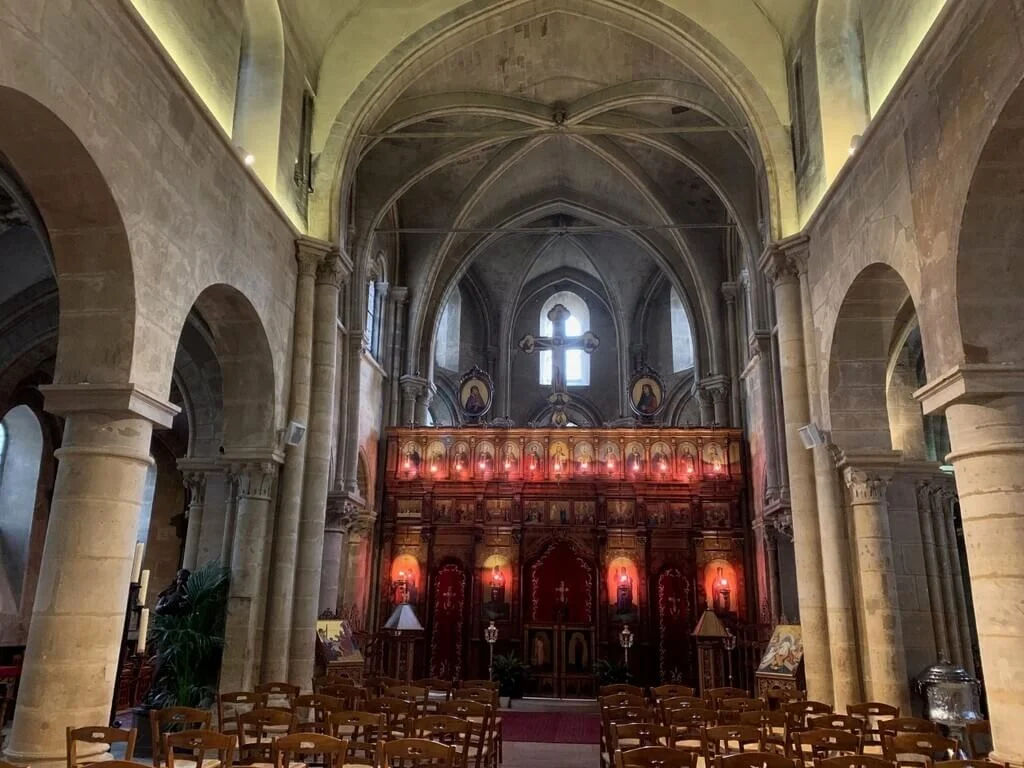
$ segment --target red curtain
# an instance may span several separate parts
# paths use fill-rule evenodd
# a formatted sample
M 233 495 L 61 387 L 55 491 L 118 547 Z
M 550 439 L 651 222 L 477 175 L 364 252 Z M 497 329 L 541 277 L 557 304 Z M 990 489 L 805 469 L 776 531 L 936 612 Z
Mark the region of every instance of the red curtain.
M 566 541 L 553 543 L 532 565 L 530 571 L 531 605 L 530 621 L 537 622 L 593 624 L 594 582 L 593 566 Z
M 657 605 L 659 620 L 659 667 L 662 682 L 684 681 L 688 675 L 690 666 L 688 649 L 692 640 L 690 636 L 690 608 L 685 580 L 679 568 L 671 567 L 661 572 L 657 580 Z
M 437 569 L 434 581 L 433 626 L 431 645 L 431 675 L 443 679 L 461 678 L 462 666 L 463 635 L 466 623 L 464 614 L 467 579 L 467 572 L 461 565 L 454 563 L 447 563 Z

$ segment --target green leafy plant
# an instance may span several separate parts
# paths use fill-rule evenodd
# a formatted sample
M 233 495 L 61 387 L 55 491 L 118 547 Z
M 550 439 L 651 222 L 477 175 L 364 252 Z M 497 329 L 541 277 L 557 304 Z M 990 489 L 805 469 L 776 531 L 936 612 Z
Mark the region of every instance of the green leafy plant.
M 510 698 L 521 698 L 525 679 L 529 668 L 513 653 L 505 655 L 497 655 L 493 657 L 492 673 L 499 686 L 499 695 L 506 696 Z
M 212 561 L 191 572 L 185 587 L 188 598 L 188 610 L 180 615 L 154 616 L 151 639 L 156 648 L 156 671 L 153 682 L 145 701 L 146 706 L 158 708 L 181 706 L 208 708 L 215 699 L 223 649 L 229 577 L 229 570 L 220 566 L 217 561 Z
M 594 671 L 600 686 L 615 684 L 629 683 L 632 679 L 632 675 L 626 665 L 620 662 L 613 663 L 603 659 L 595 664 Z

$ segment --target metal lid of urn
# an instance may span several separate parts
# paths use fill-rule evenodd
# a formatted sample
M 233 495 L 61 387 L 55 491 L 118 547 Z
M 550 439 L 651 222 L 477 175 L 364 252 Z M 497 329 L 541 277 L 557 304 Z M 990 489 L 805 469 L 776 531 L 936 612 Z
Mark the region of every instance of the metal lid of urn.
M 980 712 L 980 686 L 978 681 L 970 676 L 963 668 L 952 663 L 940 655 L 940 661 L 924 669 L 915 681 L 917 690 L 926 702 L 926 716 L 934 722 L 951 727 L 962 726 L 966 723 L 984 719 Z

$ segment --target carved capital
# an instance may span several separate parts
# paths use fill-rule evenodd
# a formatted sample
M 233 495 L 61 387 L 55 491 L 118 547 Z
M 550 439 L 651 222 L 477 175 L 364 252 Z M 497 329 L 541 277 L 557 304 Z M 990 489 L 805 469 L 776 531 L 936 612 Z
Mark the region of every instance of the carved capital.
M 771 517 L 770 521 L 774 530 L 774 534 L 770 537 L 774 540 L 777 535 L 784 536 L 788 541 L 792 542 L 794 537 L 792 515 L 789 510 L 786 510 L 778 512 Z
M 775 286 L 797 282 L 799 278 L 807 269 L 808 249 L 809 238 L 800 235 L 770 244 L 766 249 L 760 260 L 760 267 L 771 284 Z
M 708 387 L 701 386 L 697 391 L 697 397 L 700 405 L 707 407 L 713 406 L 714 399 L 711 391 Z
M 429 382 L 424 378 L 417 376 L 409 375 L 405 375 L 400 378 L 400 384 L 403 394 L 410 399 L 414 399 L 428 396 L 430 392 Z
M 405 286 L 399 286 L 391 285 L 389 292 L 389 299 L 399 307 L 404 306 L 408 299 L 409 292 L 409 288 Z
M 323 260 L 318 264 L 316 272 L 316 281 L 317 285 L 329 285 L 339 289 L 345 276 L 342 259 L 337 251 L 332 251 L 324 256 Z
M 727 304 L 731 304 L 735 303 L 738 293 L 738 284 L 735 282 L 724 282 L 721 286 L 722 294 Z
M 207 472 L 195 470 L 187 470 L 182 473 L 183 483 L 189 494 L 189 506 L 203 506 L 205 502 L 205 496 L 207 481 Z
M 860 468 L 852 466 L 846 466 L 843 472 L 844 480 L 850 491 L 853 504 L 880 504 L 884 502 L 886 493 L 891 477 L 891 472 L 874 468 Z
M 270 500 L 279 465 L 271 461 L 242 461 L 231 463 L 228 470 L 229 474 L 235 482 L 239 499 L 246 498 Z

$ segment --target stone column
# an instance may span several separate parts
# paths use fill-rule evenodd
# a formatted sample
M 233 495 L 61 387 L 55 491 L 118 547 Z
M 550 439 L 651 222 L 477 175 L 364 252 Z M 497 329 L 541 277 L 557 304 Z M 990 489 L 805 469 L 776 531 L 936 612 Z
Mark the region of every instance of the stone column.
M 425 390 L 417 400 L 416 407 L 416 426 L 426 426 L 429 420 L 429 407 L 436 392 L 436 386 L 429 382 Z
M 343 517 L 344 497 L 337 494 L 329 494 L 328 498 L 325 525 L 323 555 L 319 599 L 319 613 L 339 611 L 339 588 L 342 572 L 345 521 Z
M 230 568 L 231 564 L 232 552 L 237 510 L 237 479 L 230 471 L 226 471 L 224 484 L 225 496 L 225 513 L 219 561 L 222 567 Z
M 807 238 L 800 237 L 779 243 L 767 250 L 762 259 L 762 266 L 774 287 L 777 319 L 782 398 L 784 412 L 790 500 L 793 523 L 795 563 L 797 575 L 800 621 L 803 636 L 817 640 L 806 645 L 804 658 L 808 698 L 831 703 L 834 698 L 831 669 L 830 646 L 825 600 L 821 542 L 818 517 L 813 460 L 810 452 L 803 447 L 798 431 L 810 421 L 800 300 L 799 270 L 803 268 Z
M 776 530 L 762 519 L 755 523 L 756 529 L 762 538 L 765 556 L 765 567 L 767 572 L 766 582 L 768 587 L 769 609 L 771 622 L 773 625 L 779 622 L 781 607 L 779 592 L 779 579 L 778 572 Z
M 951 659 L 949 636 L 946 625 L 945 608 L 942 594 L 941 575 L 932 511 L 932 483 L 928 481 L 917 481 L 916 486 L 918 513 L 924 559 L 930 609 L 937 653 L 942 658 Z
M 910 697 L 896 581 L 886 493 L 893 474 L 893 463 L 897 455 L 883 458 L 846 456 L 843 461 L 845 481 L 849 490 L 854 540 L 857 555 L 855 567 L 860 579 L 861 615 L 864 643 L 864 670 L 865 696 L 870 700 L 896 704 L 904 711 L 910 712 Z
M 729 397 L 730 383 L 726 376 L 717 375 L 701 381 L 701 388 L 710 394 L 712 413 L 712 425 L 723 427 L 731 426 L 729 411 Z
M 370 343 L 371 354 L 376 358 L 381 358 L 381 346 L 385 330 L 385 321 L 384 308 L 388 293 L 389 285 L 386 281 L 375 281 L 375 309 L 374 316 L 376 319 L 375 326 L 372 330 L 374 336 Z
M 299 540 L 292 619 L 292 634 L 289 650 L 289 681 L 305 690 L 311 685 L 314 666 L 315 639 L 323 548 L 326 507 L 330 471 L 336 365 L 338 300 L 341 283 L 351 266 L 335 250 L 323 258 L 316 270 L 312 366 L 310 394 L 310 419 L 299 525 Z
M 940 485 L 933 485 L 931 496 L 933 527 L 939 564 L 939 579 L 943 605 L 943 614 L 949 646 L 950 660 L 962 666 L 964 655 L 957 608 L 954 584 L 954 566 L 951 553 L 946 517 L 950 514 L 947 505 L 947 498 Z
M 956 499 L 955 493 L 947 486 L 942 489 L 945 513 L 944 518 L 947 530 L 947 539 L 949 546 L 953 592 L 961 651 L 961 664 L 969 674 L 976 675 L 975 667 L 963 579 L 965 568 L 961 561 L 959 544 L 955 529 L 953 505 Z
M 257 680 L 257 669 L 261 656 L 263 633 L 260 618 L 264 597 L 261 585 L 265 563 L 269 554 L 266 550 L 267 528 L 271 516 L 274 482 L 277 475 L 280 457 L 271 455 L 264 457 L 228 457 L 229 471 L 237 486 L 237 507 L 232 541 L 231 570 L 225 630 L 224 650 L 220 679 L 220 690 L 225 691 L 251 690 Z
M 769 336 L 770 367 L 772 371 L 770 379 L 773 394 L 772 398 L 775 405 L 773 412 L 776 420 L 776 427 L 773 431 L 777 441 L 778 474 L 780 485 L 780 497 L 784 500 L 788 498 L 789 492 L 789 455 L 788 434 L 785 410 L 786 407 L 782 381 L 782 365 L 780 359 L 781 352 L 779 348 L 782 343 L 775 337 Z
M 213 460 L 182 458 L 177 463 L 182 474 L 183 482 L 188 493 L 188 505 L 186 510 L 187 526 L 182 563 L 182 567 L 190 571 L 195 570 L 198 564 L 202 523 L 204 514 L 208 472 L 218 472 L 220 469 Z
M 375 516 L 357 507 L 354 511 L 355 516 L 347 529 L 345 573 L 344 579 L 345 591 L 345 607 L 354 606 L 357 611 L 361 612 L 365 611 L 367 595 L 363 593 L 366 583 L 365 562 L 363 555 L 367 537 L 371 535 Z
M 47 411 L 65 417 L 62 445 L 54 454 L 59 460 L 24 661 L 13 727 L 4 755 L 7 760 L 37 766 L 66 764 L 65 728 L 108 723 L 113 695 L 139 517 L 150 456 L 152 424 L 169 429 L 178 407 L 154 399 L 128 384 L 108 387 L 84 384 L 43 386 Z M 84 759 L 106 750 L 100 745 L 89 745 L 79 752 Z
M 424 421 L 424 416 L 432 394 L 429 382 L 421 376 L 403 375 L 400 380 L 403 396 L 403 426 L 423 425 Z
M 282 681 L 287 678 L 298 543 L 298 536 L 308 433 L 297 445 L 285 445 L 285 457 L 281 480 L 280 501 L 274 532 L 270 579 L 267 600 L 267 615 L 261 674 L 264 681 Z M 289 419 L 307 427 L 309 421 L 316 269 L 332 248 L 328 243 L 310 238 L 298 238 L 296 255 L 298 266 L 296 290 L 289 410 Z
M 739 333 L 737 325 L 736 305 L 737 291 L 738 285 L 734 282 L 724 282 L 721 287 L 726 306 L 726 331 L 730 389 L 730 398 L 729 405 L 730 419 L 727 423 L 733 426 L 739 426 L 742 422 L 738 384 L 740 369 L 738 355 L 738 343 Z
M 916 393 L 926 414 L 946 412 L 952 450 L 947 459 L 954 469 L 970 571 L 972 595 L 994 746 L 992 760 L 1018 765 L 1024 763 L 1024 696 L 1024 653 L 1024 557 L 1024 484 L 1024 386 L 1019 365 L 961 365 L 937 378 Z
M 401 422 L 400 396 L 401 392 L 399 383 L 403 348 L 404 348 L 406 308 L 408 297 L 408 287 L 393 286 L 389 294 L 393 305 L 393 330 L 392 335 L 391 362 L 389 371 L 391 404 L 389 411 L 389 426 L 399 426 Z
M 782 498 L 778 464 L 778 444 L 773 435 L 776 421 L 775 412 L 776 403 L 773 396 L 771 357 L 771 334 L 766 331 L 756 331 L 749 339 L 751 357 L 756 357 L 759 385 L 760 403 L 764 428 L 762 439 L 765 461 L 766 486 L 765 491 L 766 503 L 771 506 L 779 503 Z
M 712 427 L 715 421 L 714 408 L 714 401 L 710 390 L 702 383 L 698 389 L 697 394 L 700 412 L 701 427 Z
M 839 482 L 835 446 L 822 445 L 812 449 L 819 514 L 825 594 L 830 645 L 831 663 L 836 711 L 845 712 L 847 704 L 863 702 L 856 626 L 849 538 L 844 499 Z
M 358 496 L 358 473 L 360 422 L 360 402 L 361 374 L 363 362 L 363 355 L 366 350 L 364 335 L 359 329 L 350 330 L 348 338 L 349 350 L 348 379 L 346 388 L 348 413 L 347 417 L 348 431 L 345 444 L 345 490 L 351 496 Z

